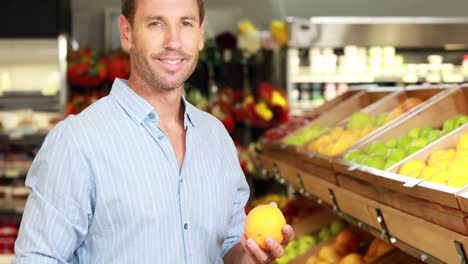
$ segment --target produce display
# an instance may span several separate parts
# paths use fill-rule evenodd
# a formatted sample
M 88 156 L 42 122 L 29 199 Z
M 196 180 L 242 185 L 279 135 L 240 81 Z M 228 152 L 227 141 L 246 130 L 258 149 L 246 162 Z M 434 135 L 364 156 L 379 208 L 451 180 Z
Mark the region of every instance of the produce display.
M 315 140 L 306 147 L 309 152 L 315 152 L 331 157 L 336 156 L 352 146 L 358 141 L 379 127 L 388 123 L 413 108 L 422 103 L 421 99 L 410 97 L 401 103 L 390 112 L 381 113 L 375 118 L 370 114 L 362 112 L 356 112 L 350 117 L 345 127 L 337 127 L 332 129 L 327 133 Z
M 466 177 L 468 170 L 468 133 L 464 133 L 460 138 L 455 148 L 443 149 L 434 151 L 425 162 L 417 159 L 409 161 L 402 165 L 399 170 L 399 174 L 411 177 L 419 178 L 423 180 L 432 182 L 457 188 L 460 188 L 468 184 L 468 178 Z
M 280 264 L 287 263 L 292 260 L 303 254 L 312 248 L 319 244 L 329 240 L 334 236 L 341 232 L 346 226 L 345 222 L 340 220 L 336 220 L 326 226 L 319 230 L 320 231 L 313 235 L 304 235 L 297 238 L 290 242 L 285 249 L 285 255 L 281 258 L 276 260 L 276 263 Z
M 366 148 L 362 150 L 351 150 L 344 155 L 343 160 L 354 162 L 378 169 L 385 170 L 434 141 L 458 127 L 468 122 L 468 115 L 458 115 L 444 122 L 442 129 L 438 130 L 431 127 L 417 128 L 413 128 L 404 136 L 382 142 L 376 141 L 372 143 Z
M 361 264 L 370 263 L 393 249 L 393 246 L 377 238 L 373 240 L 365 251 L 361 250 L 361 245 L 363 244 L 359 236 L 351 231 L 345 230 L 337 235 L 334 243 L 322 247 L 317 256 L 312 256 L 307 259 L 306 264 L 328 264 L 332 263 L 341 264 Z
M 281 141 L 284 143 L 290 145 L 297 146 L 301 146 L 312 140 L 325 132 L 327 129 L 322 127 L 319 125 L 313 125 L 313 126 L 303 129 L 293 134 L 288 136 Z
M 293 133 L 298 129 L 304 127 L 317 117 L 318 116 L 306 116 L 304 117 L 296 118 L 280 126 L 267 130 L 262 137 L 263 139 L 272 140 L 279 140 Z

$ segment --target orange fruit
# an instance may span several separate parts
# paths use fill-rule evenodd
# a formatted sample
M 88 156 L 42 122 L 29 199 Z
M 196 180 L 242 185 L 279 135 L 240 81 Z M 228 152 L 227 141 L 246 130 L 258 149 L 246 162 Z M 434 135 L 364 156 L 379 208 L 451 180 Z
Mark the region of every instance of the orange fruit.
M 267 237 L 271 237 L 279 243 L 283 242 L 284 236 L 283 238 L 282 228 L 286 225 L 286 221 L 283 214 L 277 207 L 270 205 L 260 205 L 251 210 L 247 216 L 244 227 L 246 236 L 248 238 L 252 238 L 258 245 L 258 246 L 264 250 L 268 250 L 270 248 L 266 245 L 265 240 Z

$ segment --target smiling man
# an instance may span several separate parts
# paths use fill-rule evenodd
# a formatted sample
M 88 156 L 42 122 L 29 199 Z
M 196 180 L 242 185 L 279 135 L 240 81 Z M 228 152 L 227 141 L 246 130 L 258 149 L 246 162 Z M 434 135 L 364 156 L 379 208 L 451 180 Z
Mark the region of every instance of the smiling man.
M 245 215 L 244 209 L 249 193 L 248 186 L 239 164 L 235 147 L 228 133 L 217 119 L 189 104 L 183 97 L 183 84 L 195 68 L 199 52 L 203 47 L 205 20 L 204 0 L 124 0 L 119 25 L 122 47 L 130 53 L 132 70 L 129 80 L 115 80 L 110 95 L 98 101 L 77 116 L 71 116 L 59 124 L 49 133 L 28 174 L 26 184 L 32 190 L 25 208 L 18 239 L 15 246 L 16 256 L 15 263 L 171 263 L 269 263 L 284 254 L 284 248 L 293 237 L 293 230 L 288 224 L 283 230 L 285 241 L 281 244 L 268 237 L 266 241 L 270 249 L 263 252 L 252 239 L 246 239 L 243 230 Z

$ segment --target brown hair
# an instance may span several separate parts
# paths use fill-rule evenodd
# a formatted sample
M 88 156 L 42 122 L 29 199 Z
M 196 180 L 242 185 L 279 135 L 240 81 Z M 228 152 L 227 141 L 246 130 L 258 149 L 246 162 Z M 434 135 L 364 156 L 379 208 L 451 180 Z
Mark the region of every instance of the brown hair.
M 122 0 L 122 8 L 121 12 L 127 19 L 131 24 L 133 23 L 136 7 L 136 0 Z M 205 15 L 205 0 L 197 0 L 197 2 L 199 9 L 199 14 L 200 22 L 201 24 L 203 20 Z

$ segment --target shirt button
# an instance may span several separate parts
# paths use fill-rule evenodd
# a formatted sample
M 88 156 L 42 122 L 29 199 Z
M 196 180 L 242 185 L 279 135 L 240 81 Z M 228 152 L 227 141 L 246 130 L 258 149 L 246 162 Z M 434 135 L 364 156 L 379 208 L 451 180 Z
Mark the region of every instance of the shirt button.
M 183 183 L 183 179 L 180 179 L 180 183 Z
M 161 140 L 165 137 L 163 135 L 159 135 L 158 138 L 160 140 Z
M 188 228 L 188 224 L 186 222 L 184 225 L 184 229 L 187 230 Z
M 154 113 L 150 113 L 148 116 L 149 119 L 154 119 L 155 117 Z

